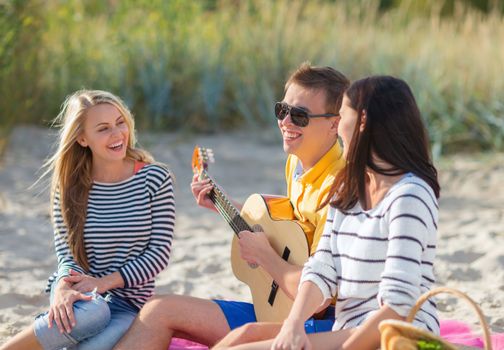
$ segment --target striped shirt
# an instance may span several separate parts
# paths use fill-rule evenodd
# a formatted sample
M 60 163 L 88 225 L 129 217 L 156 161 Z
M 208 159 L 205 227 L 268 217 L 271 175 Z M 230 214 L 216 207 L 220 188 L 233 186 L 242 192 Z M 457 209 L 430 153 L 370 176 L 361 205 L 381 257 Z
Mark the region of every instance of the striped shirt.
M 372 209 L 364 211 L 359 203 L 346 213 L 330 207 L 326 225 L 316 252 L 305 265 L 302 273 L 301 282 L 310 281 L 317 285 L 326 299 L 337 295 L 336 312 L 336 320 L 333 330 L 357 327 L 385 304 L 402 316 L 406 316 L 420 295 L 430 289 L 435 280 L 433 272 L 433 262 L 435 257 L 438 214 L 438 203 L 432 190 L 421 178 L 409 173 L 391 187 L 384 198 Z M 440 333 L 435 303 L 429 300 L 425 303 L 416 315 L 414 323 L 435 333 Z
M 117 183 L 104 183 L 94 182 L 89 193 L 86 221 L 84 231 L 84 242 L 90 269 L 87 273 L 75 262 L 67 244 L 67 231 L 62 217 L 58 192 L 55 196 L 53 211 L 56 255 L 58 260 L 58 270 L 49 280 L 48 290 L 52 283 L 68 275 L 69 268 L 96 277 L 102 277 L 118 271 L 124 280 L 124 288 L 109 289 L 108 293 L 127 299 L 139 309 L 154 293 L 154 277 L 167 266 L 170 256 L 175 218 L 175 206 L 172 181 L 169 171 L 159 165 L 149 164 L 142 168 L 130 178 Z

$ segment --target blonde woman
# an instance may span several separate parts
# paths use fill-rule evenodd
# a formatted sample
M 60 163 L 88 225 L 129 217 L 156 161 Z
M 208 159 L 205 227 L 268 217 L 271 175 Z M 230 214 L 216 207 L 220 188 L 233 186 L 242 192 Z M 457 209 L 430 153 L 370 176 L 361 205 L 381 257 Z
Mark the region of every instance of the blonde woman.
M 49 312 L 37 317 L 33 325 L 10 340 L 2 349 L 111 349 L 127 330 L 141 307 L 153 293 L 155 276 L 167 266 L 170 255 L 175 216 L 172 181 L 169 171 L 157 164 L 147 152 L 134 148 L 135 142 L 134 122 L 131 113 L 120 99 L 108 92 L 95 90 L 81 90 L 68 97 L 56 121 L 60 124 L 59 147 L 47 164 L 48 172 L 52 172 L 51 199 L 55 246 L 59 268 L 49 280 L 48 289 L 51 293 Z

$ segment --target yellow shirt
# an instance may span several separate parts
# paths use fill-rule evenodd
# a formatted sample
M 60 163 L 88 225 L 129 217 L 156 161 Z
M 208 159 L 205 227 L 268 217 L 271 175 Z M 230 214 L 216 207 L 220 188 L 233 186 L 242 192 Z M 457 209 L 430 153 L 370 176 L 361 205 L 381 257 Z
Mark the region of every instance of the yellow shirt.
M 341 155 L 342 151 L 337 141 L 334 146 L 311 168 L 301 175 L 294 178 L 299 161 L 297 157 L 293 155 L 289 155 L 286 164 L 286 171 L 287 193 L 293 207 L 295 216 L 299 223 L 302 227 L 306 235 L 310 249 L 310 255 L 314 253 L 316 249 L 325 225 L 327 210 L 327 206 L 317 211 L 317 209 L 326 198 L 337 173 L 344 167 L 345 162 Z

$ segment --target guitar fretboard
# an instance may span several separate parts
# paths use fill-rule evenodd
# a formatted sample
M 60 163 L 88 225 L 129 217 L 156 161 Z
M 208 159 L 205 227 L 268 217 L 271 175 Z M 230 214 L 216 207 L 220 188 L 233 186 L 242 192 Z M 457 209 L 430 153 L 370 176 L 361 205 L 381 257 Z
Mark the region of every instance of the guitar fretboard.
M 214 187 L 212 191 L 209 193 L 209 197 L 214 204 L 216 208 L 221 215 L 228 223 L 235 233 L 236 235 L 240 232 L 245 230 L 252 231 L 252 229 L 244 220 L 241 216 L 238 210 L 225 195 L 223 192 L 216 184 L 204 169 L 201 174 L 199 178 L 206 178 L 210 179 Z

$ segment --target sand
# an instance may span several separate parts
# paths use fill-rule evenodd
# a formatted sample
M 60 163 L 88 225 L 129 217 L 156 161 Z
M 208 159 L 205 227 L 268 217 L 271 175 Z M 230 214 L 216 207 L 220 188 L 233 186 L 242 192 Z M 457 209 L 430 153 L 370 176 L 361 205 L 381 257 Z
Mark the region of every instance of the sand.
M 221 187 L 234 199 L 243 202 L 252 192 L 285 194 L 283 163 L 285 159 L 280 140 L 274 131 L 259 136 L 259 131 L 253 131 L 203 136 L 161 133 L 140 134 L 141 145 L 151 151 L 158 160 L 167 163 L 175 175 L 177 212 L 176 233 L 170 265 L 157 279 L 157 293 L 187 294 L 199 297 L 250 300 L 248 288 L 233 276 L 229 262 L 229 249 L 233 232 L 217 214 L 196 206 L 189 188 L 191 177 L 190 160 L 194 144 L 213 148 L 216 160 L 209 170 Z M 504 332 L 504 185 L 504 154 L 482 155 L 453 155 L 437 162 L 442 188 L 436 273 L 439 285 L 454 287 L 467 293 L 479 303 L 493 331 Z M 13 129 L 0 165 L 0 343 L 32 322 L 33 317 L 48 307 L 48 297 L 43 291 L 47 278 L 54 270 L 56 265 L 48 207 L 48 190 L 41 185 L 34 189 L 27 188 L 35 182 L 44 159 L 49 155 L 54 138 L 54 132 L 41 128 L 23 126 Z M 477 324 L 476 316 L 466 304 L 451 297 L 443 297 L 438 302 L 441 317 L 461 320 Z

